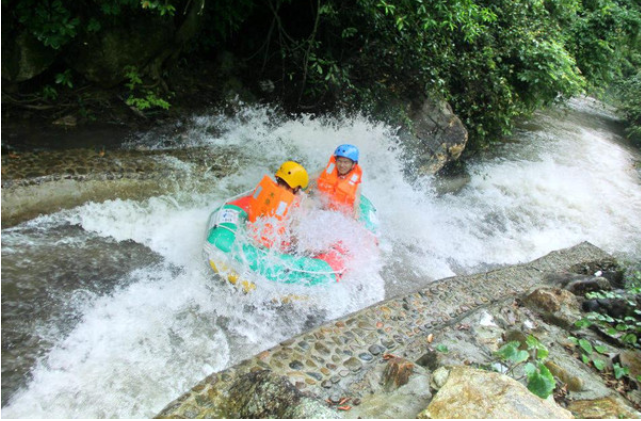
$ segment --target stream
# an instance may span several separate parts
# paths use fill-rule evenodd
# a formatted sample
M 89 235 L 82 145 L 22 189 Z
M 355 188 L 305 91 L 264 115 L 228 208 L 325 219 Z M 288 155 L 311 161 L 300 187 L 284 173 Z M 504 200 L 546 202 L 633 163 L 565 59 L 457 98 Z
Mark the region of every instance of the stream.
M 426 176 L 407 182 L 402 148 L 394 129 L 361 116 L 338 118 L 288 117 L 268 107 L 248 108 L 234 118 L 218 114 L 192 116 L 179 141 L 169 135 L 152 132 L 138 134 L 122 147 L 150 151 L 205 147 L 233 157 L 229 173 L 220 178 L 185 167 L 189 177 L 183 190 L 137 200 L 89 201 L 77 207 L 45 215 L 2 230 L 2 418 L 149 418 L 213 371 L 219 371 L 306 330 L 391 297 L 412 292 L 437 279 L 531 261 L 554 250 L 589 241 L 623 261 L 641 261 L 641 154 L 623 137 L 622 124 L 611 110 L 590 98 L 574 99 L 565 107 L 538 113 L 522 125 L 508 141 L 466 163 L 470 181 L 457 192 L 439 194 L 437 180 Z M 226 199 L 253 187 L 263 175 L 273 173 L 283 160 L 298 160 L 311 172 L 322 168 L 335 147 L 344 142 L 359 146 L 364 174 L 363 192 L 376 206 L 380 223 L 378 249 L 360 245 L 352 222 L 340 215 L 320 213 L 301 226 L 301 241 L 311 246 L 337 238 L 356 249 L 348 274 L 338 284 L 314 289 L 270 283 L 246 295 L 214 274 L 202 255 L 209 213 Z M 307 298 L 284 303 L 279 297 L 302 293 Z

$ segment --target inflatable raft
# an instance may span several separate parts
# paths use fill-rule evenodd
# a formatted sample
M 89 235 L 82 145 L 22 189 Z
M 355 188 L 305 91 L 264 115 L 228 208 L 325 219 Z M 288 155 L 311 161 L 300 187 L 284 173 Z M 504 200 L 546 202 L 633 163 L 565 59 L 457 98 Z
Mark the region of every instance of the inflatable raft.
M 247 293 L 256 287 L 242 275 L 247 271 L 254 272 L 273 282 L 311 286 L 326 284 L 340 280 L 347 257 L 339 245 L 324 253 L 311 257 L 282 253 L 277 250 L 267 248 L 252 241 L 247 241 L 247 236 L 240 230 L 245 230 L 248 219 L 248 213 L 246 208 L 247 194 L 239 198 L 226 202 L 212 212 L 209 219 L 207 240 L 205 246 L 205 251 L 210 265 L 215 272 L 220 274 L 233 284 L 240 284 Z M 365 196 L 361 196 L 360 205 L 360 222 L 371 232 L 376 234 L 377 225 L 376 210 L 372 203 Z

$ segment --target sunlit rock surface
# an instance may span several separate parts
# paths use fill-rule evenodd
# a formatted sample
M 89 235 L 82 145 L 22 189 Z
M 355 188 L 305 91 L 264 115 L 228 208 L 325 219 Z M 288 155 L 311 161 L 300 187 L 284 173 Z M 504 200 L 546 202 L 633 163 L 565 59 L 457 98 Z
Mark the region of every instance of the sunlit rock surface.
M 570 412 L 560 407 L 552 401 L 542 399 L 534 395 L 525 387 L 512 378 L 496 373 L 464 367 L 455 367 L 450 372 L 446 382 L 434 397 L 427 409 L 419 414 L 419 418 L 438 419 L 564 419 L 574 418 Z

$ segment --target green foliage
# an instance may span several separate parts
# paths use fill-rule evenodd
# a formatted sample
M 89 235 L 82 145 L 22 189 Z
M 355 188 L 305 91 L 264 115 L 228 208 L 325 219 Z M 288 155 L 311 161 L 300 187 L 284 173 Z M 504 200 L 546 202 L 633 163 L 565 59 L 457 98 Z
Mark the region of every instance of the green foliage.
M 254 79 L 269 78 L 279 85 L 281 98 L 299 110 L 349 105 L 364 111 L 375 112 L 387 104 L 403 104 L 429 96 L 448 101 L 470 131 L 469 149 L 484 148 L 511 131 L 516 119 L 557 101 L 586 92 L 596 92 L 615 80 L 624 109 L 631 123 L 630 135 L 640 135 L 641 85 L 638 69 L 641 62 L 641 5 L 635 0 L 452 0 L 448 1 L 416 0 L 319 0 L 308 2 L 285 0 L 221 0 L 204 2 L 199 14 L 202 24 L 194 42 L 186 43 L 185 50 L 206 59 L 227 48 L 245 59 L 247 75 Z M 19 30 L 26 29 L 46 46 L 62 51 L 73 42 L 146 16 L 173 20 L 179 25 L 191 1 L 182 0 L 4 0 L 2 12 L 9 13 Z M 164 106 L 146 93 L 136 95 L 138 106 Z M 66 76 L 59 84 L 69 86 L 71 79 Z M 400 105 L 398 113 L 402 118 L 406 110 Z
M 65 86 L 69 88 L 73 88 L 73 82 L 72 78 L 71 71 L 69 68 L 62 73 L 57 74 L 55 77 L 55 83 L 61 85 Z
M 30 33 L 36 37 L 44 46 L 61 51 L 70 46 L 73 42 L 111 27 L 128 23 L 132 17 L 150 15 L 149 11 L 155 14 L 169 18 L 175 14 L 176 5 L 183 0 L 153 0 L 149 1 L 131 0 L 82 0 L 66 2 L 62 0 L 14 0 L 15 8 L 9 9 L 11 1 L 3 1 L 3 13 L 10 12 L 14 20 L 13 24 L 18 30 Z M 144 97 L 137 100 L 133 100 L 137 107 L 168 107 L 167 102 L 146 92 Z M 70 69 L 54 76 L 56 84 L 68 88 L 73 88 L 74 84 Z M 44 97 L 50 99 L 56 99 L 58 95 L 54 88 L 45 87 L 43 93 Z M 59 55 L 64 60 L 64 52 Z
M 624 315 L 619 317 L 614 317 L 606 313 L 592 312 L 588 313 L 585 317 L 575 323 L 577 327 L 583 328 L 595 324 L 601 327 L 602 331 L 613 338 L 617 339 L 626 346 L 639 349 L 641 346 L 639 339 L 641 336 L 641 309 L 635 297 L 641 294 L 641 271 L 635 270 L 628 274 L 626 282 L 627 287 L 624 292 L 618 291 L 599 291 L 586 294 L 586 298 L 590 299 L 615 300 L 620 307 Z
M 471 147 L 485 147 L 498 136 L 509 133 L 516 119 L 559 100 L 577 95 L 609 82 L 619 72 L 629 51 L 620 49 L 622 42 L 636 36 L 641 16 L 638 5 L 633 0 L 494 0 L 454 0 L 446 2 L 407 0 L 362 0 L 357 2 L 323 1 L 296 26 L 284 18 L 289 15 L 300 16 L 297 2 L 272 1 L 269 12 L 274 16 L 274 25 L 269 29 L 280 34 L 269 38 L 280 54 L 274 56 L 274 65 L 281 66 L 288 83 L 285 89 L 298 90 L 307 103 L 325 100 L 332 94 L 335 101 L 357 104 L 372 109 L 391 95 L 400 98 L 416 98 L 420 93 L 448 100 L 471 132 Z M 269 63 L 269 55 L 260 58 Z
M 635 140 L 641 144 L 641 70 L 639 72 L 628 78 L 621 80 L 618 84 L 616 89 L 618 98 L 622 103 L 621 109 L 625 114 L 630 125 L 627 131 L 629 137 Z
M 50 47 L 57 50 L 64 46 L 77 35 L 78 28 L 80 24 L 80 18 L 76 16 L 65 6 L 61 0 L 48 1 L 38 0 L 23 0 L 17 3 L 15 12 L 20 23 L 30 29 L 34 36 L 46 46 Z
M 138 69 L 134 66 L 126 66 L 126 75 L 129 81 L 125 84 L 129 89 L 129 96 L 126 100 L 127 105 L 135 108 L 140 111 L 143 111 L 155 108 L 160 108 L 166 110 L 170 108 L 170 104 L 166 99 L 162 98 L 157 90 L 146 88 L 143 87 L 141 77 Z
M 119 20 L 124 21 L 137 13 L 141 13 L 145 10 L 150 10 L 162 16 L 173 16 L 176 9 L 175 3 L 180 0 L 156 0 L 150 1 L 130 0 L 80 0 L 72 2 L 65 2 L 61 0 L 18 0 L 12 13 L 20 24 L 35 36 L 43 45 L 59 50 L 84 33 L 95 33 L 104 28 L 111 26 Z
M 154 108 L 160 108 L 166 110 L 170 108 L 170 103 L 166 100 L 160 97 L 155 93 L 150 91 L 146 91 L 144 97 L 129 97 L 126 101 L 127 105 L 131 106 L 141 111 L 143 111 Z
M 545 400 L 551 394 L 556 386 L 556 382 L 553 376 L 547 367 L 542 363 L 535 364 L 529 363 L 525 365 L 524 369 L 527 375 L 528 382 L 527 386 L 530 391 L 537 396 Z
M 641 271 L 631 266 L 624 270 L 625 274 L 624 279 L 625 291 L 600 291 L 587 293 L 585 298 L 601 300 L 616 300 L 616 305 L 619 309 L 624 310 L 621 314 L 632 314 L 633 316 L 626 315 L 619 317 L 612 317 L 611 315 L 594 312 L 589 313 L 583 318 L 575 323 L 577 327 L 582 328 L 598 325 L 601 331 L 617 339 L 624 345 L 631 348 L 641 348 L 638 338 L 641 333 L 641 313 L 636 298 L 641 292 Z M 592 365 L 599 371 L 605 371 L 607 367 L 603 358 L 599 358 L 598 354 L 610 356 L 606 347 L 594 344 L 587 339 L 574 337 L 568 337 L 581 350 L 581 360 L 588 365 Z M 619 380 L 631 374 L 629 368 L 622 366 L 618 363 L 613 363 L 612 369 L 615 379 Z
M 619 380 L 624 377 L 629 375 L 630 371 L 628 367 L 622 367 L 620 364 L 616 363 L 613 366 L 615 378 Z
M 219 50 L 223 44 L 235 35 L 241 33 L 241 26 L 247 19 L 255 9 L 256 5 L 252 0 L 217 0 L 215 1 L 206 1 L 205 7 L 202 11 L 204 23 L 199 34 L 192 44 L 187 46 L 187 51 L 201 55 L 209 55 L 211 51 Z M 254 40 L 249 39 L 245 39 L 246 45 L 253 45 Z M 261 37 L 265 36 L 264 32 Z
M 146 0 L 141 1 L 141 5 L 143 9 L 157 10 L 160 15 L 163 16 L 167 15 L 172 16 L 175 14 L 176 8 L 171 2 L 167 0 L 164 1 Z
M 549 370 L 544 364 L 544 361 L 550 353 L 547 349 L 538 339 L 529 334 L 524 344 L 518 341 L 512 341 L 505 344 L 496 353 L 500 360 L 509 365 L 509 373 L 513 373 L 515 368 L 523 364 L 523 369 L 527 377 L 527 386 L 530 391 L 545 400 L 554 390 L 556 386 L 556 382 Z
M 520 350 L 521 343 L 517 341 L 511 341 L 506 344 L 500 348 L 497 354 L 502 360 L 507 361 L 515 365 L 526 361 L 530 358 L 530 354 L 524 350 Z
M 594 366 L 598 371 L 602 371 L 606 368 L 606 364 L 602 358 L 598 357 L 597 353 L 602 355 L 606 355 L 607 349 L 600 345 L 593 346 L 591 342 L 583 338 L 579 339 L 575 337 L 569 337 L 570 340 L 581 349 L 581 358 L 584 364 Z
M 41 91 L 41 95 L 44 99 L 49 100 L 53 100 L 57 99 L 58 95 L 57 91 L 53 86 L 49 85 L 45 85 Z
M 598 0 L 582 1 L 579 18 L 573 19 L 568 29 L 572 42 L 570 48 L 586 79 L 594 85 L 602 87 L 606 84 L 612 82 L 619 76 L 622 69 L 622 62 L 627 59 L 630 46 L 638 41 L 641 20 L 639 4 L 632 1 Z

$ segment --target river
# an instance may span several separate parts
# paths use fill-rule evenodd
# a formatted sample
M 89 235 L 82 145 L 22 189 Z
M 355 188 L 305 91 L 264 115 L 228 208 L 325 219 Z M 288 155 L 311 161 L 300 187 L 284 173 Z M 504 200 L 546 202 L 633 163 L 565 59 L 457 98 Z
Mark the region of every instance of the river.
M 149 418 L 212 371 L 221 370 L 305 330 L 390 297 L 413 291 L 436 279 L 530 261 L 555 250 L 588 241 L 624 260 L 641 261 L 641 155 L 622 137 L 621 126 L 614 113 L 592 99 L 576 99 L 566 107 L 538 113 L 508 141 L 467 163 L 470 180 L 460 191 L 440 195 L 435 180 L 428 176 L 409 182 L 403 176 L 406 164 L 394 129 L 361 117 L 330 118 L 288 117 L 266 107 L 249 108 L 233 119 L 220 114 L 194 116 L 179 147 L 207 147 L 231 154 L 238 162 L 227 175 L 219 179 L 194 171 L 185 190 L 142 199 L 94 202 L 39 217 L 2 230 L 2 418 Z M 311 169 L 322 168 L 332 150 L 340 142 L 359 145 L 365 178 L 363 191 L 377 207 L 380 230 L 378 251 L 359 244 L 350 221 L 336 215 L 318 214 L 300 229 L 303 238 L 309 245 L 338 237 L 357 250 L 350 272 L 340 283 L 327 288 L 306 288 L 306 299 L 282 304 L 277 298 L 302 291 L 285 285 L 270 285 L 246 295 L 214 276 L 201 254 L 208 215 L 224 199 L 253 187 L 263 174 L 273 172 L 284 159 L 296 159 Z M 176 143 L 154 132 L 135 137 L 126 147 L 157 150 L 175 147 Z M 208 183 L 209 189 L 192 187 Z

